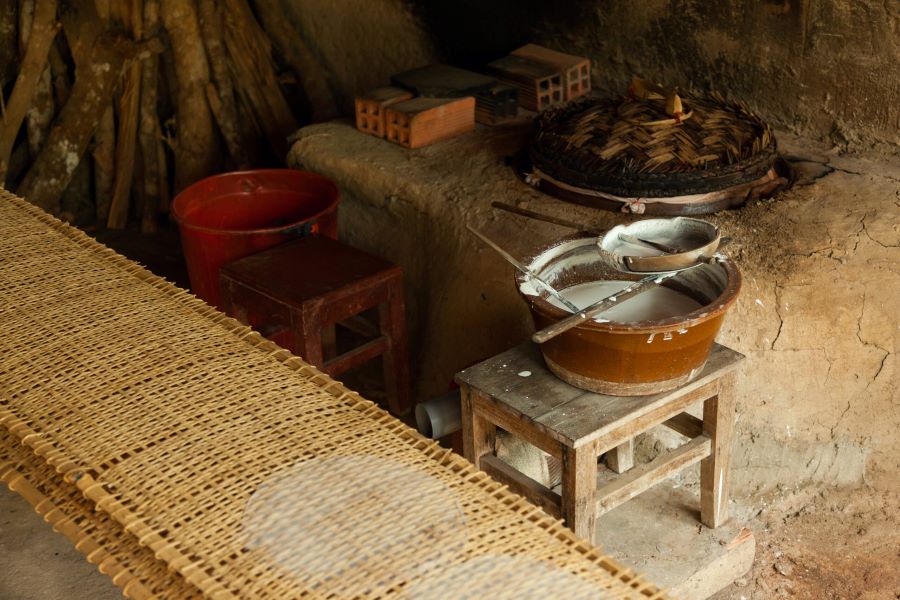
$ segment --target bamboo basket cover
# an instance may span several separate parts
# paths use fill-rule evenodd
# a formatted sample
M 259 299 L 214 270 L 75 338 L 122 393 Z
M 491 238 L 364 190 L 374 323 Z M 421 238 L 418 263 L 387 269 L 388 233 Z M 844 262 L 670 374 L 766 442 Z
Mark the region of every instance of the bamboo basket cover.
M 188 294 L 7 192 L 0 191 L 0 423 L 9 432 L 0 441 L 18 491 L 30 486 L 36 493 L 23 494 L 42 511 L 51 505 L 72 528 L 69 539 L 94 539 L 93 561 L 99 560 L 133 596 L 236 598 L 402 598 L 493 597 L 662 598 L 663 593 L 500 484 L 306 363 Z M 19 444 L 41 459 L 37 462 L 13 453 Z
M 743 104 L 726 100 L 714 93 L 706 96 L 683 96 L 685 119 L 674 119 L 665 111 L 665 101 L 658 99 L 638 99 L 628 96 L 617 99 L 587 98 L 544 113 L 538 118 L 536 135 L 531 148 L 531 162 L 535 168 L 562 183 L 585 193 L 600 192 L 620 197 L 651 198 L 704 194 L 755 181 L 763 177 L 773 168 L 777 155 L 775 138 L 768 124 Z

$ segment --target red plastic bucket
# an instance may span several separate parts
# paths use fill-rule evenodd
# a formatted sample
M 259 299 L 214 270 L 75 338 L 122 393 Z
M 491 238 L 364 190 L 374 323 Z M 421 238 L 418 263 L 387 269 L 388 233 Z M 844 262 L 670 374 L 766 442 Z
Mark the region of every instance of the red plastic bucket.
M 173 201 L 172 214 L 179 227 L 183 249 L 193 292 L 206 302 L 220 308 L 219 287 L 219 269 L 224 264 L 298 237 L 318 233 L 333 238 L 337 238 L 337 207 L 339 200 L 339 190 L 331 180 L 316 174 L 292 169 L 272 169 L 228 173 L 203 179 L 182 191 Z

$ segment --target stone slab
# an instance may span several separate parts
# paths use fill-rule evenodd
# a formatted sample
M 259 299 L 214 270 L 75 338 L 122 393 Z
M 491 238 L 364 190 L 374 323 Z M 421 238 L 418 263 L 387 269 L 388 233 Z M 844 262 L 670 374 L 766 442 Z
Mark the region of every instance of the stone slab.
M 0 483 L 0 600 L 44 600 L 62 598 L 70 600 L 114 600 L 123 598 L 122 591 L 113 584 L 111 579 L 101 573 L 62 535 L 53 531 L 22 497 Z
M 703 600 L 727 586 L 749 571 L 755 557 L 756 545 L 754 534 L 745 527 L 742 508 L 732 502 L 730 508 L 732 518 L 724 525 L 716 529 L 709 529 L 699 523 L 699 498 L 695 486 L 679 485 L 676 481 L 668 480 L 597 518 L 597 537 L 604 551 L 641 572 L 662 587 L 668 589 L 674 597 L 684 600 Z

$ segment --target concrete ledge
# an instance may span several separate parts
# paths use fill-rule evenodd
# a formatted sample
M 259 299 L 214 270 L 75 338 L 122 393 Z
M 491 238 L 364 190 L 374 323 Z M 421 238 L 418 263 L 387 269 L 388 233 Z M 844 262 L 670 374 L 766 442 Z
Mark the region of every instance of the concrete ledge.
M 668 481 L 660 484 L 598 518 L 597 535 L 603 549 L 614 557 L 638 570 L 662 587 L 669 589 L 673 596 L 685 600 L 702 600 L 723 589 L 751 569 L 756 550 L 755 536 L 744 525 L 740 516 L 744 511 L 733 503 L 730 508 L 732 519 L 718 529 L 709 529 L 699 523 L 699 496 L 687 487 Z

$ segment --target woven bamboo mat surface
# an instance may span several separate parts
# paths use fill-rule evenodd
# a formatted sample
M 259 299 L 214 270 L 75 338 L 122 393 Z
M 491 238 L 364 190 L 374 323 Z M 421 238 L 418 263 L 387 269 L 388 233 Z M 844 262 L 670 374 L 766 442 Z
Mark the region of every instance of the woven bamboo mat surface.
M 136 596 L 184 597 L 196 590 L 209 598 L 445 598 L 482 596 L 504 598 L 661 598 L 658 589 L 574 535 L 561 524 L 475 469 L 470 463 L 424 438 L 370 402 L 232 319 L 7 192 L 0 193 L 0 422 L 9 433 L 4 444 L 16 490 L 34 488 L 25 496 L 42 510 L 51 505 L 71 527 L 70 539 L 92 539 L 95 555 Z M 40 461 L 24 460 L 15 448 L 27 448 Z

